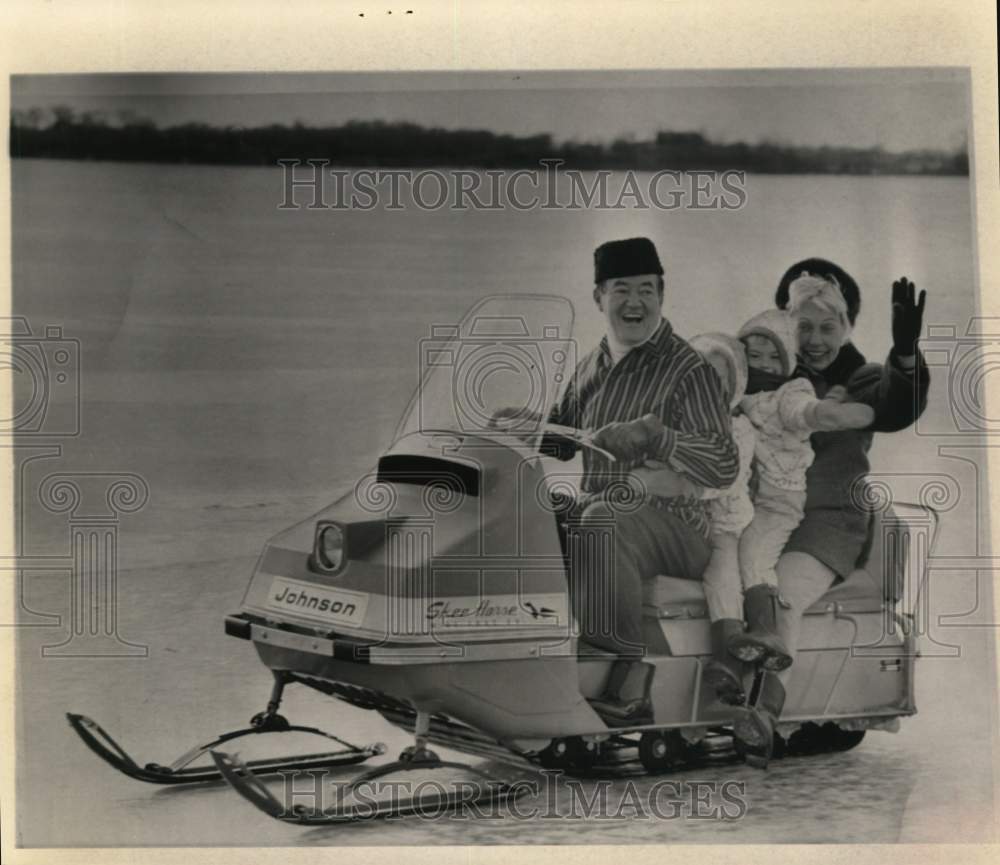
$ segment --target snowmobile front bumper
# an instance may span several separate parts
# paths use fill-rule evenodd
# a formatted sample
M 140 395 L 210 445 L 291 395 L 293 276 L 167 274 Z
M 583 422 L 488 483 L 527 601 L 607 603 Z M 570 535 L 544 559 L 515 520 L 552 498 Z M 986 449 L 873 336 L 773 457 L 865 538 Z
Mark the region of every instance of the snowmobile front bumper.
M 333 638 L 302 633 L 286 627 L 268 624 L 261 618 L 242 613 L 225 617 L 225 631 L 227 635 L 266 645 L 304 652 L 324 657 L 361 663 L 368 663 L 370 659 L 369 645 L 341 637 Z

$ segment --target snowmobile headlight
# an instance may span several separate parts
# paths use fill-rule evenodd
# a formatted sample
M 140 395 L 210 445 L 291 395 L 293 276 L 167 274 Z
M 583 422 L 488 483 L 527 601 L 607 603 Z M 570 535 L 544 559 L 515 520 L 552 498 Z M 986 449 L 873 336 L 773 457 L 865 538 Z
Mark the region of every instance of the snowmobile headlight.
M 338 525 L 327 523 L 318 525 L 316 549 L 316 559 L 321 568 L 328 571 L 337 571 L 343 563 L 345 549 L 343 529 Z

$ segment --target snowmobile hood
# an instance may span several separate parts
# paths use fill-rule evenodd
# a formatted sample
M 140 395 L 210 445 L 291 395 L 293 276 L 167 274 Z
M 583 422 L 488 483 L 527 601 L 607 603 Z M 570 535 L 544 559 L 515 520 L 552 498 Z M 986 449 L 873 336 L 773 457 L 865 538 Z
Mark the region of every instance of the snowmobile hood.
M 474 437 L 458 434 L 432 433 L 408 435 L 396 443 L 349 489 L 324 509 L 291 526 L 269 540 L 269 544 L 306 552 L 312 549 L 317 521 L 332 521 L 344 526 L 353 550 L 358 552 L 371 546 L 370 540 L 384 538 L 384 524 L 391 518 L 423 517 L 440 506 L 449 507 L 465 497 L 478 499 L 495 485 L 497 471 L 489 462 L 475 456 Z
M 536 635 L 539 631 L 568 626 L 568 605 L 555 514 L 545 505 L 548 481 L 537 457 L 474 434 L 428 432 L 407 436 L 395 444 L 366 475 L 334 504 L 271 539 L 260 558 L 244 602 L 245 612 L 314 627 L 325 626 L 365 638 L 434 639 L 434 631 L 471 633 L 476 641 Z M 342 554 L 337 567 L 322 566 L 322 537 L 331 528 L 340 530 Z M 427 633 L 413 634 L 406 622 L 423 623 Z

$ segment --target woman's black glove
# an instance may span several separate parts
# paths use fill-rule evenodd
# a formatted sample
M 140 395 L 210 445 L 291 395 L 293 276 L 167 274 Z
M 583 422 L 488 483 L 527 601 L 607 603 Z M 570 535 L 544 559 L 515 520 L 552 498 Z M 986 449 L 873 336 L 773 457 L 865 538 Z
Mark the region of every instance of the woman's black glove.
M 905 276 L 893 283 L 892 290 L 892 325 L 893 347 L 897 357 L 912 357 L 916 352 L 916 344 L 921 332 L 926 293 L 923 289 L 919 294 L 919 299 L 915 299 L 915 286 Z

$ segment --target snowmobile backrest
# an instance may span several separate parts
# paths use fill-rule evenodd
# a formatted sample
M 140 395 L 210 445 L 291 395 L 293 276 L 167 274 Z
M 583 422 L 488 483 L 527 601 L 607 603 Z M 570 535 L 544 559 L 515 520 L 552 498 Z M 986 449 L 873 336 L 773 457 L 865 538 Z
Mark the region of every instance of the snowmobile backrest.
M 856 612 L 876 610 L 883 604 L 890 605 L 901 604 L 905 612 L 912 612 L 927 572 L 927 561 L 936 535 L 937 514 L 928 506 L 896 503 L 882 511 L 875 511 L 869 520 L 867 536 L 856 566 L 852 572 L 836 583 L 808 612 L 823 612 L 835 604 Z
M 896 503 L 882 511 L 875 512 L 869 521 L 868 534 L 856 568 L 843 580 L 834 585 L 822 600 L 829 602 L 876 598 L 889 604 L 901 603 L 906 611 L 912 611 L 926 576 L 928 561 L 937 531 L 937 513 L 927 506 L 904 503 Z

